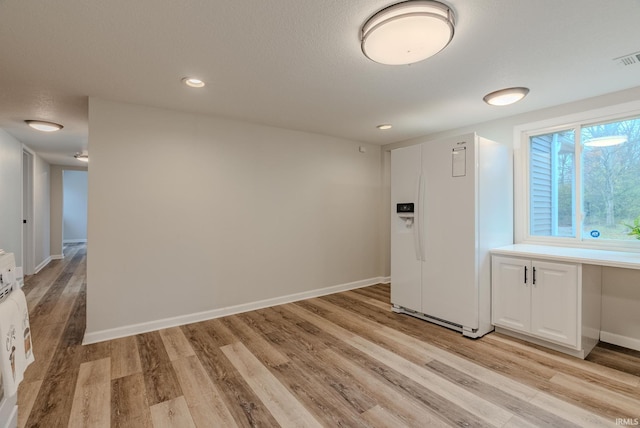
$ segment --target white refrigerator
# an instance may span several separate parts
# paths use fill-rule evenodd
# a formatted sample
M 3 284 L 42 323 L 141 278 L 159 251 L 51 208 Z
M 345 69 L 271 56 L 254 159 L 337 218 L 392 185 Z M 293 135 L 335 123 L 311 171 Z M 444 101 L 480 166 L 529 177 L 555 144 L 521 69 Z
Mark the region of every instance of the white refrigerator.
M 513 243 L 512 151 L 509 146 L 469 134 L 463 136 L 430 141 L 417 145 L 391 150 L 391 301 L 394 312 L 405 313 L 462 332 L 465 336 L 477 338 L 493 330 L 491 323 L 490 248 Z

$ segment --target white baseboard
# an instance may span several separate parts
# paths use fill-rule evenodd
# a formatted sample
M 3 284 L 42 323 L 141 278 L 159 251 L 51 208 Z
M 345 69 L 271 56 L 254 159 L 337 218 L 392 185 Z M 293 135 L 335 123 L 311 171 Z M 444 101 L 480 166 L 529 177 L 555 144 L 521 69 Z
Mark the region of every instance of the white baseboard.
M 600 341 L 616 345 L 623 347 L 640 351 L 640 339 L 629 337 L 607 332 L 601 330 L 600 335 Z
M 60 254 L 56 255 L 52 255 L 50 256 L 51 260 L 60 260 L 64 258 L 64 255 L 63 254 Z
M 380 282 L 381 283 L 386 284 L 390 284 L 391 280 L 391 277 L 389 276 L 387 277 L 381 277 Z
M 298 301 L 378 284 L 385 282 L 382 276 L 369 279 L 293 294 L 222 308 L 153 321 L 93 332 L 85 333 L 83 343 L 85 345 L 158 330 L 222 317 L 226 316 Z
M 85 239 L 69 239 L 63 240 L 63 244 L 76 243 L 86 243 L 87 241 L 86 237 Z
M 37 266 L 36 266 L 34 270 L 34 274 L 36 274 L 44 268 L 52 259 L 51 255 L 42 262 Z

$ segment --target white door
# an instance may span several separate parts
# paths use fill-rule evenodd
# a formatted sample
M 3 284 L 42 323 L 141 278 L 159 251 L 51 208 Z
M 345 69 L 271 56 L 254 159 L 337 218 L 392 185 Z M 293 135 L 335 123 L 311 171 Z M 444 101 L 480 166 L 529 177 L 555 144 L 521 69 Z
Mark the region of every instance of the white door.
M 479 328 L 478 303 L 478 284 L 476 246 L 477 239 L 476 222 L 476 172 L 475 163 L 476 143 L 474 133 L 461 138 L 450 138 L 423 144 L 422 166 L 424 178 L 423 209 L 422 219 L 424 247 L 422 313 L 470 328 Z
M 34 273 L 35 269 L 35 252 L 34 229 L 33 194 L 33 187 L 34 155 L 26 147 L 23 151 L 22 165 L 23 181 L 22 185 L 23 189 L 22 201 L 23 205 L 22 210 L 23 214 L 22 237 L 22 267 L 24 275 L 30 275 Z
M 417 223 L 406 217 L 400 216 L 397 212 L 397 204 L 413 203 L 416 211 L 418 206 L 418 190 L 421 171 L 421 147 L 417 145 L 391 151 L 391 303 L 416 311 L 421 311 L 421 268 L 420 243 L 418 237 Z
M 498 256 L 493 255 L 492 260 L 492 321 L 494 325 L 529 333 L 531 323 L 531 298 L 529 285 L 532 273 L 530 260 L 517 258 Z
M 578 282 L 577 265 L 573 264 L 557 263 L 533 260 L 533 264 L 531 292 L 532 299 L 531 332 L 540 337 L 571 346 L 577 346 L 577 340 L 578 322 L 577 318 L 578 304 Z

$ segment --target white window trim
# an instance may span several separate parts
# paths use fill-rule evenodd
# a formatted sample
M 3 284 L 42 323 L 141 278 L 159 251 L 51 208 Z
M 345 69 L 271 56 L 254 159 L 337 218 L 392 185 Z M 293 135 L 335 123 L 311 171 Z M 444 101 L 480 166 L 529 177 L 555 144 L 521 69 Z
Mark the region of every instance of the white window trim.
M 599 241 L 583 240 L 578 236 L 570 238 L 532 236 L 529 232 L 529 177 L 528 170 L 529 155 L 527 149 L 529 135 L 557 132 L 569 128 L 576 128 L 576 143 L 579 147 L 580 131 L 581 127 L 592 122 L 603 122 L 619 120 L 632 116 L 640 116 L 640 101 L 625 103 L 530 123 L 519 125 L 514 128 L 513 140 L 514 148 L 514 233 L 515 243 L 519 243 L 608 250 L 640 252 L 640 241 L 622 241 L 618 242 L 607 240 Z M 580 192 L 576 192 L 576 206 L 581 207 L 581 197 Z M 580 189 L 581 174 L 577 174 L 575 185 L 576 189 Z M 580 228 L 581 218 L 576 217 L 576 236 Z M 579 156 L 576 160 L 575 168 L 579 171 L 581 161 Z

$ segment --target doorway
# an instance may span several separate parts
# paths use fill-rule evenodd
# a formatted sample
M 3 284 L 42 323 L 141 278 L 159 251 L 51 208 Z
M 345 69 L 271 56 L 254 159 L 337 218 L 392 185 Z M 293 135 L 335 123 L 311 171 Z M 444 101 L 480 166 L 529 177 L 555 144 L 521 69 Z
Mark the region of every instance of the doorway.
M 87 207 L 88 185 L 88 175 L 87 171 L 79 170 L 63 170 L 63 215 L 62 240 L 63 244 L 78 243 L 87 243 Z
M 35 268 L 34 219 L 33 187 L 34 185 L 33 177 L 34 169 L 34 154 L 26 148 L 23 148 L 22 159 L 22 211 L 23 215 L 22 234 L 22 256 L 24 275 L 33 275 Z

